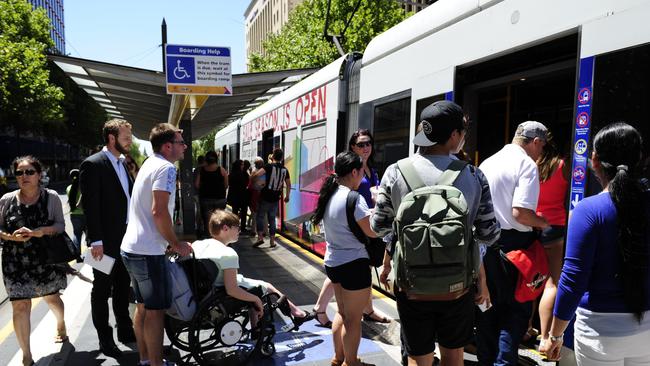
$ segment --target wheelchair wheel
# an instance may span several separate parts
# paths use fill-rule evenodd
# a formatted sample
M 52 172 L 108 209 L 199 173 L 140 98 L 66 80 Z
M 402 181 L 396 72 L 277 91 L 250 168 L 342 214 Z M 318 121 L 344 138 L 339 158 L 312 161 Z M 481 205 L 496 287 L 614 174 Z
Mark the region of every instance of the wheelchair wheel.
M 192 354 L 197 363 L 201 365 L 238 365 L 245 364 L 254 353 L 259 350 L 265 337 L 264 326 L 253 328 L 249 320 L 248 305 L 228 297 L 221 292 L 217 292 L 210 295 L 200 304 L 189 330 L 189 342 L 192 348 Z
M 272 342 L 268 342 L 263 344 L 260 350 L 261 354 L 266 357 L 270 357 L 276 352 L 274 344 Z
M 187 352 L 191 352 L 192 348 L 189 342 L 189 333 L 191 322 L 185 322 L 174 318 L 167 315 L 165 315 L 165 330 L 168 337 L 172 345 L 178 349 Z

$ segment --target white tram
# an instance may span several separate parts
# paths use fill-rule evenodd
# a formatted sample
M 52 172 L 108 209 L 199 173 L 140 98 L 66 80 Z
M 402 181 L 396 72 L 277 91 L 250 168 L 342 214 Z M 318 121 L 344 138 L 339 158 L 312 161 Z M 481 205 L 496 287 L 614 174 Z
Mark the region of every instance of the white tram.
M 358 128 L 369 128 L 375 137 L 374 158 L 380 174 L 390 164 L 414 152 L 412 141 L 420 111 L 434 100 L 449 99 L 461 104 L 472 121 L 465 149 L 476 165 L 509 142 L 518 123 L 531 119 L 541 121 L 551 129 L 560 147 L 572 158 L 574 174 L 571 190 L 572 200 L 577 202 L 589 187 L 586 161 L 591 133 L 607 123 L 623 120 L 634 125 L 647 137 L 650 128 L 643 108 L 650 103 L 650 25 L 645 23 L 650 17 L 650 0 L 597 0 L 585 1 L 563 0 L 441 0 L 380 35 L 370 42 L 364 54 L 352 53 L 337 60 L 268 101 L 236 122 L 240 158 L 250 160 L 256 156 L 266 157 L 275 145 L 282 147 L 286 154 L 285 163 L 291 174 L 292 189 L 290 202 L 280 210 L 282 231 L 311 245 L 322 253 L 323 244 L 317 228 L 310 226 L 309 218 L 315 206 L 322 176 L 331 168 L 336 153 L 346 149 L 349 136 Z M 218 133 L 214 144 L 222 149 L 229 144 Z

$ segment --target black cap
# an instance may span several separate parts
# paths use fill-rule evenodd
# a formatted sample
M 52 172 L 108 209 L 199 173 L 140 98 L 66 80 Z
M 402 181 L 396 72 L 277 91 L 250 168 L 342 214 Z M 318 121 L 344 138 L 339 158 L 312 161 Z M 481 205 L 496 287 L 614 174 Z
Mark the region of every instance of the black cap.
M 422 130 L 415 136 L 414 144 L 418 146 L 432 146 L 438 143 L 445 143 L 449 138 L 454 130 L 463 129 L 464 115 L 462 108 L 457 104 L 451 101 L 443 100 L 432 103 L 421 112 L 420 118 L 422 126 Z

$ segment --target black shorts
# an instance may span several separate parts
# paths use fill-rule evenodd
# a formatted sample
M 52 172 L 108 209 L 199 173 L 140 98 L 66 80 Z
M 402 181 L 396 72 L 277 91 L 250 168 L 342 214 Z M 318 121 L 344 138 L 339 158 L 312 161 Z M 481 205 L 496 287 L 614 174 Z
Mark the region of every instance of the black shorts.
M 541 244 L 545 245 L 552 242 L 565 237 L 566 231 L 566 226 L 552 225 L 542 230 L 540 237 Z
M 450 349 L 463 347 L 471 342 L 473 336 L 473 332 L 475 308 L 473 290 L 455 300 L 447 301 L 409 301 L 404 292 L 396 292 L 397 308 L 401 324 L 401 339 L 409 356 L 422 356 L 435 351 L 435 344 L 436 340 L 442 347 Z
M 361 258 L 338 266 L 332 267 L 325 266 L 326 274 L 332 283 L 339 284 L 345 289 L 350 291 L 364 289 L 370 287 L 372 283 L 369 258 Z

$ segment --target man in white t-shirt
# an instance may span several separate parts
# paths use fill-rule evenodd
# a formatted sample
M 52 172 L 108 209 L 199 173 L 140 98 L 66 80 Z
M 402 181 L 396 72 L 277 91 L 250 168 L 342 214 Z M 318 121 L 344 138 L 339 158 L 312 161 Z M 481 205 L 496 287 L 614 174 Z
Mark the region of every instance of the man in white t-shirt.
M 513 270 L 506 273 L 498 250 L 505 252 L 527 248 L 536 238 L 536 233 L 532 228 L 544 228 L 548 226 L 547 220 L 536 214 L 540 185 L 536 161 L 542 153 L 548 134 L 547 128 L 541 123 L 527 120 L 518 126 L 511 144 L 506 145 L 498 152 L 484 161 L 479 167 L 486 177 L 489 184 L 495 215 L 501 227 L 501 234 L 496 246 L 488 248 L 483 260 L 493 307 L 479 315 L 477 341 L 478 350 L 477 354 L 480 365 L 516 365 L 518 357 L 518 346 L 528 328 L 528 323 L 532 310 L 532 302 L 520 303 L 514 300 L 514 286 L 518 272 Z
M 162 352 L 164 329 L 164 314 L 171 304 L 171 296 L 170 277 L 165 256 L 165 252 L 168 246 L 175 252 L 183 256 L 190 255 L 191 249 L 189 242 L 179 241 L 173 230 L 172 217 L 176 187 L 176 167 L 172 164 L 182 158 L 187 147 L 182 135 L 182 131 L 167 123 L 162 123 L 155 126 L 150 133 L 150 140 L 155 154 L 147 159 L 140 170 L 134 186 L 129 209 L 129 222 L 121 246 L 121 255 L 130 276 L 136 299 L 136 309 L 133 320 L 140 360 L 139 365 L 161 366 L 169 363 L 162 359 Z

